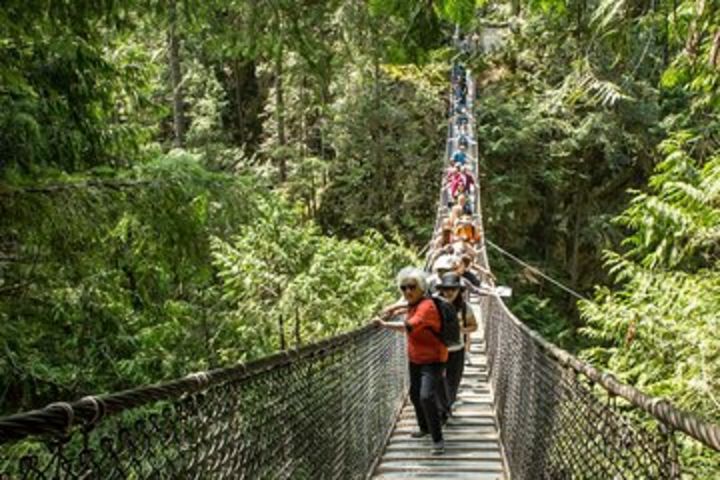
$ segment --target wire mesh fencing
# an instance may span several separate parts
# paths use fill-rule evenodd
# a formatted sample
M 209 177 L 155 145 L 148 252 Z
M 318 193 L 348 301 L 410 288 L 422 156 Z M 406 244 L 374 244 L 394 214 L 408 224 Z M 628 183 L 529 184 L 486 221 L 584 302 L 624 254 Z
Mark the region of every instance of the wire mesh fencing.
M 301 479 L 364 478 L 381 452 L 406 390 L 406 365 L 403 336 L 369 327 L 357 331 L 306 347 L 297 352 L 284 353 L 243 366 L 197 374 L 163 385 L 89 398 L 70 404 L 52 404 L 45 409 L 0 419 L 0 479 L 85 479 L 168 478 Z
M 483 304 L 490 375 L 503 445 L 512 477 L 518 479 L 680 479 L 680 471 L 672 429 L 604 389 L 546 350 L 542 341 L 534 337 L 534 333 L 519 323 L 497 297 L 488 297 Z

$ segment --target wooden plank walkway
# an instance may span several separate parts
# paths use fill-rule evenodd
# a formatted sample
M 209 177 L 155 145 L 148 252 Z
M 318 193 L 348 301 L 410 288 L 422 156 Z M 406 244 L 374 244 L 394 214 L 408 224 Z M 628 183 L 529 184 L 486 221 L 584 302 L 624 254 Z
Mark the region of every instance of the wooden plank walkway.
M 429 436 L 419 439 L 410 438 L 410 433 L 417 429 L 413 408 L 408 399 L 402 410 L 382 457 L 378 463 L 372 478 L 380 480 L 441 479 L 458 479 L 497 480 L 506 479 L 493 406 L 493 400 L 487 377 L 487 361 L 481 327 L 473 336 L 470 355 L 472 365 L 466 365 L 458 397 L 460 401 L 454 410 L 454 416 L 444 428 L 445 453 L 441 455 L 430 455 L 432 442 Z

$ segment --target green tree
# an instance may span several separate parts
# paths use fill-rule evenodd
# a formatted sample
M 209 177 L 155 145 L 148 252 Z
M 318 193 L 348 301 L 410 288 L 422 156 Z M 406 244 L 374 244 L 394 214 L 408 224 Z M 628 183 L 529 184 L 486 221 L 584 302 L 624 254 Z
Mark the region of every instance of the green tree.
M 700 413 L 713 422 L 720 422 L 720 343 L 716 334 L 719 327 L 717 316 L 720 283 L 717 242 L 720 217 L 717 199 L 720 188 L 720 157 L 716 154 L 700 162 L 690 154 L 694 136 L 679 132 L 662 144 L 662 150 L 666 157 L 650 180 L 651 192 L 637 194 L 629 208 L 615 220 L 632 231 L 624 241 L 625 253 L 606 253 L 607 265 L 616 283 L 616 289 L 599 288 L 593 302 L 582 302 L 582 312 L 589 325 L 582 331 L 598 346 L 583 351 L 584 355 L 595 363 L 604 365 L 625 381 L 635 385 L 652 395 L 670 399 L 681 408 Z M 712 478 L 717 472 L 717 457 L 687 441 L 683 452 L 688 470 L 698 478 Z

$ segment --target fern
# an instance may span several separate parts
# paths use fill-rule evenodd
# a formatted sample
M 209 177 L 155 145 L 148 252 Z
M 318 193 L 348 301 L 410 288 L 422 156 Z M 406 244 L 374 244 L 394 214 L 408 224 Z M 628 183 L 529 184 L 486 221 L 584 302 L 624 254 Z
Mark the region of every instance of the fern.
M 598 30 L 602 30 L 606 28 L 619 17 L 620 12 L 626 7 L 626 0 L 601 0 L 600 2 L 593 12 L 590 19 L 591 25 Z
M 720 339 L 716 333 L 720 327 L 717 312 L 720 307 L 720 263 L 716 254 L 720 213 L 718 198 L 720 171 L 720 156 L 712 157 L 701 169 L 689 152 L 689 148 L 696 139 L 682 131 L 665 141 L 660 149 L 666 155 L 650 182 L 651 191 L 637 194 L 632 203 L 615 221 L 633 230 L 625 242 L 628 249 L 625 253 L 605 252 L 606 267 L 617 285 L 614 291 L 606 288 L 597 290 L 594 302 L 582 302 L 580 308 L 587 325 L 582 332 L 596 345 L 583 353 L 587 358 L 604 364 L 626 381 L 636 384 L 653 395 L 667 397 L 685 409 L 701 413 L 711 421 L 720 422 Z M 707 452 L 702 456 L 689 447 L 683 450 L 685 468 L 699 476 L 713 472 L 711 454 Z
M 573 106 L 582 103 L 595 107 L 611 108 L 621 101 L 635 101 L 634 97 L 617 84 L 609 80 L 602 80 L 594 73 L 587 62 L 580 62 L 575 70 L 569 75 L 565 79 L 563 83 L 555 94 L 557 99 L 569 106 Z

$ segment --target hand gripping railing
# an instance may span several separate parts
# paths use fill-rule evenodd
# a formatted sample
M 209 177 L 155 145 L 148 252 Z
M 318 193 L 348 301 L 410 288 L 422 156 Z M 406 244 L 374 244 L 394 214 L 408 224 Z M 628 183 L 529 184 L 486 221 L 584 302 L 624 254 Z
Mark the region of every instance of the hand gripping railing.
M 56 403 L 42 409 L 0 419 L 0 479 L 62 479 L 191 478 L 286 479 L 363 478 L 380 452 L 406 390 L 406 364 L 402 336 L 372 327 L 367 327 L 294 351 L 284 352 L 249 364 L 194 374 L 165 384 L 83 399 L 73 403 Z
M 705 446 L 709 461 L 717 464 L 716 474 L 720 474 L 720 427 L 676 408 L 667 401 L 651 397 L 580 360 L 548 342 L 517 319 L 498 296 L 488 296 L 480 302 L 484 322 L 490 378 L 506 461 L 512 479 L 679 479 L 685 470 L 679 461 L 675 432 L 684 434 Z M 486 248 L 480 247 L 478 263 L 489 270 Z M 475 84 L 468 78 L 469 97 L 474 98 Z M 478 184 L 475 202 L 480 206 L 480 189 Z M 477 149 L 471 152 L 476 159 Z

